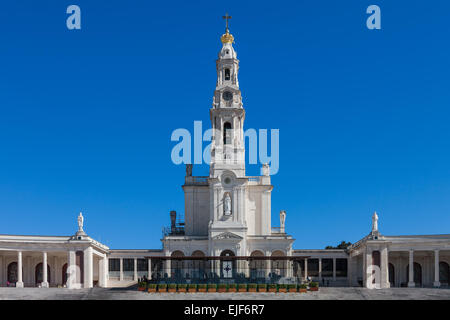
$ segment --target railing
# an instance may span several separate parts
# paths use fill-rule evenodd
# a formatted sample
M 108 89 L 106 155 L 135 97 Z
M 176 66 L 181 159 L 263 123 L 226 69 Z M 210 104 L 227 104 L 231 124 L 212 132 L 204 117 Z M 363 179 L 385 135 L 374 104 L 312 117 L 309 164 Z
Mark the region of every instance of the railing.
M 284 228 L 278 227 L 272 227 L 271 230 L 272 233 L 275 234 L 284 234 L 285 232 Z
M 186 178 L 185 183 L 189 185 L 208 185 L 208 177 L 206 176 L 189 176 L 187 177 Z

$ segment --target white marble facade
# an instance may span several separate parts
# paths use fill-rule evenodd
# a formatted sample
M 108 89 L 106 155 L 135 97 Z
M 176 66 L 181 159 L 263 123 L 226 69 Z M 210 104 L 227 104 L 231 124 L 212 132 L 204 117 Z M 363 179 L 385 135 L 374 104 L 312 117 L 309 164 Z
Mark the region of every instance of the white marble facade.
M 424 286 L 431 287 L 448 286 L 450 255 L 450 235 L 394 236 L 383 236 L 378 229 L 378 215 L 373 215 L 371 233 L 346 249 L 320 250 L 293 250 L 294 239 L 285 232 L 290 213 L 281 210 L 279 226 L 273 228 L 271 218 L 271 194 L 273 189 L 268 165 L 263 165 L 261 176 L 254 177 L 246 176 L 245 168 L 244 127 L 245 113 L 238 79 L 239 61 L 233 47 L 234 37 L 227 31 L 221 38 L 222 46 L 216 63 L 217 79 L 210 116 L 214 132 L 211 150 L 210 175 L 202 177 L 192 175 L 193 167 L 187 164 L 184 186 L 185 201 L 184 224 L 177 223 L 176 212 L 171 212 L 171 224 L 162 240 L 163 248 L 152 250 L 113 250 L 89 237 L 83 230 L 84 219 L 82 215 L 77 216 L 78 229 L 75 235 L 68 237 L 0 235 L 0 286 L 38 286 L 43 288 L 51 286 L 66 286 L 70 288 L 111 287 L 131 285 L 144 276 L 152 280 L 156 277 L 171 278 L 174 270 L 181 270 L 181 276 L 199 269 L 227 278 L 227 272 L 236 272 L 249 279 L 255 271 L 259 280 L 266 279 L 276 274 L 279 281 L 297 281 L 317 280 L 323 285 L 342 286 L 377 286 L 381 288 L 396 286 Z M 211 258 L 220 256 L 242 258 L 231 261 Z M 186 261 L 181 258 L 194 257 L 198 260 Z

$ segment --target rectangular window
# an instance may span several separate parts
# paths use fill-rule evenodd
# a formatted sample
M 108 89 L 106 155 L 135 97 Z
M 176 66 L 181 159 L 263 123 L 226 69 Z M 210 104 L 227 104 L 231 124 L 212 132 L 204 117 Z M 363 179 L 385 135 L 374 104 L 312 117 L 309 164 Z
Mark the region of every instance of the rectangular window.
M 134 259 L 123 259 L 123 271 L 127 272 L 128 271 L 134 271 Z
M 148 271 L 148 260 L 146 259 L 137 259 L 137 270 L 138 272 L 143 271 Z
M 339 258 L 341 259 L 336 259 L 336 276 L 339 277 L 347 277 L 347 266 L 348 262 L 347 259 L 343 258 Z
M 109 271 L 114 272 L 119 272 L 120 270 L 120 259 L 116 259 L 112 258 L 114 259 L 108 259 L 109 265 Z
M 322 259 L 322 277 L 332 277 L 333 275 L 333 259 L 331 259 L 325 258 L 327 259 Z
M 315 277 L 317 277 L 319 274 L 319 259 L 308 259 L 308 276 Z

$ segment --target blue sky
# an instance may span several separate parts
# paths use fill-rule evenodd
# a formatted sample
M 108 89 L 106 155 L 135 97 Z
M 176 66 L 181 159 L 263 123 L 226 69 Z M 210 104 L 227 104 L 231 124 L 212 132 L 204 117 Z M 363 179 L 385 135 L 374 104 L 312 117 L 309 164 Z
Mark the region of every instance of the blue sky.
M 216 80 L 215 63 L 225 25 L 221 17 L 228 11 L 233 17 L 230 26 L 240 62 L 240 84 L 246 110 L 245 128 L 280 129 L 280 171 L 273 177 L 272 210 L 273 227 L 278 225 L 278 214 L 281 209 L 287 210 L 287 230 L 296 240 L 294 248 L 321 248 L 344 240 L 354 242 L 369 233 L 372 211 L 378 211 L 380 229 L 383 234 L 429 234 L 450 233 L 450 85 L 449 2 L 445 1 L 311 1 L 171 1 L 7 1 L 0 8 L 0 163 L 0 234 L 70 235 L 76 231 L 76 215 L 83 210 L 86 233 L 113 248 L 160 248 L 161 227 L 169 225 L 169 210 L 184 211 L 183 181 L 186 168 L 172 164 L 170 135 L 175 128 L 193 129 L 194 119 L 209 125 L 209 112 Z M 66 28 L 66 7 L 72 4 L 80 5 L 82 13 L 82 30 L 71 31 Z M 367 30 L 365 9 L 372 4 L 380 5 L 382 30 Z M 207 175 L 208 167 L 194 167 L 195 175 Z M 258 166 L 248 166 L 248 175 L 259 174 Z

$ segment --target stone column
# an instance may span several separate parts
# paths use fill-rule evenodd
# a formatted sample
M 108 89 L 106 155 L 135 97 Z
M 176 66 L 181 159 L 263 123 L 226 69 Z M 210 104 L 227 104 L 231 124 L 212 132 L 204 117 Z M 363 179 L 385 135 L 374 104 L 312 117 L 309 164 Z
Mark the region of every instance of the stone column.
M 105 288 L 107 287 L 108 271 L 109 271 L 108 264 L 108 259 L 105 253 L 104 257 L 101 258 L 99 262 L 99 286 Z
M 318 272 L 319 276 L 319 281 L 322 281 L 322 258 L 319 258 L 319 268 Z
M 286 262 L 286 268 L 287 268 L 286 272 L 286 276 L 288 277 L 292 277 L 293 275 L 293 261 L 291 260 L 285 260 Z
M 123 258 L 121 258 L 119 259 L 120 263 L 119 276 L 119 281 L 123 281 Z
M 150 258 L 148 260 L 148 279 L 151 280 L 152 278 L 152 262 Z
M 304 260 L 304 280 L 307 281 L 308 275 L 308 260 L 306 257 Z
M 133 280 L 136 281 L 138 280 L 137 267 L 137 258 L 134 258 L 134 273 Z
M 363 263 L 364 267 L 363 272 L 363 286 L 367 288 L 372 288 L 373 283 L 368 283 L 370 282 L 369 279 L 371 278 L 372 268 L 371 269 L 372 263 L 372 252 L 368 250 L 367 248 L 363 258 L 364 262 Z
M 381 250 L 380 254 L 380 258 L 381 270 L 381 288 L 388 288 L 390 287 L 389 278 L 389 269 L 388 252 L 388 248 L 386 247 Z
M 0 286 L 4 286 L 5 285 L 4 280 L 4 268 L 5 270 L 3 263 L 3 256 L 0 255 Z
M 18 274 L 16 285 L 17 288 L 22 288 L 24 287 L 23 280 L 23 276 L 22 271 L 23 273 L 22 258 L 22 251 L 18 251 L 18 255 L 17 272 L 17 276 Z
M 84 250 L 84 288 L 92 288 L 93 286 L 93 256 L 92 247 L 89 247 Z
M 409 276 L 408 287 L 415 287 L 414 278 L 414 263 L 413 252 L 412 248 L 409 252 Z
M 42 270 L 43 274 L 43 282 L 41 283 L 41 287 L 44 288 L 48 288 L 49 286 L 48 280 L 48 276 L 47 272 L 48 272 L 47 252 L 44 251 L 43 254 Z
M 336 281 L 336 258 L 333 258 L 333 281 Z
M 67 288 L 72 289 L 76 288 L 80 286 L 77 282 L 77 274 L 79 271 L 76 265 L 76 252 L 74 251 L 69 251 L 68 254 L 67 278 L 67 280 L 66 284 Z
M 441 283 L 440 285 L 439 270 L 439 250 L 435 250 L 434 253 L 435 260 L 434 271 L 434 281 L 433 286 L 436 287 L 440 287 Z

